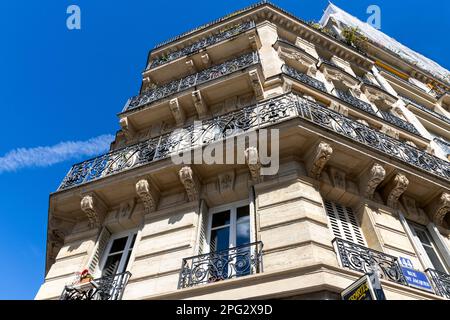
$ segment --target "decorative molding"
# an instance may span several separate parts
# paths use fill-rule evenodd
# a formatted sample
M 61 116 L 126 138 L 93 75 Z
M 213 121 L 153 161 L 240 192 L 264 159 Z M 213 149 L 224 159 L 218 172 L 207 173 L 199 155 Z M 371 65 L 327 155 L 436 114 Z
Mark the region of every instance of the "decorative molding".
M 337 168 L 330 168 L 329 173 L 330 171 L 330 176 L 333 187 L 343 190 L 346 190 L 346 175 L 344 171 L 336 169 Z
M 199 185 L 198 180 L 197 180 L 191 167 L 187 166 L 180 168 L 179 175 L 179 177 L 182 184 L 184 185 L 189 201 L 193 201 L 199 199 Z
M 251 47 L 254 51 L 258 50 L 258 43 L 256 35 L 252 34 L 253 35 L 249 35 L 248 39 Z
M 326 164 L 329 160 L 330 159 L 333 152 L 331 145 L 323 141 L 321 141 L 316 148 L 311 161 L 309 161 L 310 163 L 310 169 L 308 173 L 310 177 L 314 178 L 315 179 L 319 179 L 322 172 Z
M 388 126 L 383 124 L 380 130 L 380 132 L 381 132 L 395 139 L 399 139 L 399 131 L 392 128 Z
M 231 170 L 231 171 L 223 173 L 218 175 L 218 184 L 220 193 L 226 193 L 232 191 L 233 191 L 234 187 L 235 178 L 235 174 L 234 170 Z
M 194 105 L 199 116 L 200 117 L 201 117 L 205 116 L 208 110 L 207 106 L 203 99 L 200 91 L 198 90 L 192 92 L 192 97 Z
M 264 97 L 263 89 L 260 78 L 258 74 L 257 70 L 252 70 L 248 72 L 250 80 L 254 93 L 257 99 L 263 99 Z
M 250 147 L 245 150 L 245 157 L 246 163 L 249 169 L 252 180 L 256 183 L 260 182 L 261 180 L 260 170 L 262 166 L 259 157 L 258 151 L 256 147 Z
M 398 200 L 400 197 L 406 190 L 409 184 L 409 181 L 405 175 L 399 173 L 394 176 L 394 178 L 385 186 L 384 190 L 385 200 L 387 205 L 392 208 L 396 209 L 398 206 Z
M 178 98 L 177 98 L 169 100 L 169 104 L 170 110 L 175 120 L 177 125 L 179 126 L 184 124 L 186 118 L 185 113 L 179 102 Z
M 377 163 L 375 163 L 365 174 L 360 181 L 360 189 L 363 197 L 372 200 L 376 189 L 379 184 L 383 181 L 386 175 L 386 171 L 385 171 L 384 167 Z
M 443 226 L 444 225 L 445 217 L 449 212 L 450 214 L 450 193 L 448 192 L 442 192 L 439 196 L 434 199 L 427 207 L 426 209 L 429 216 L 432 221 L 437 225 Z
M 140 179 L 135 185 L 135 189 L 137 194 L 142 201 L 144 206 L 145 212 L 146 213 L 154 212 L 156 209 L 158 202 L 159 198 L 159 194 L 151 185 L 148 179 Z
M 80 203 L 81 209 L 86 215 L 88 219 L 90 229 L 91 228 L 100 227 L 104 219 L 107 207 L 103 201 L 93 192 L 83 195 Z

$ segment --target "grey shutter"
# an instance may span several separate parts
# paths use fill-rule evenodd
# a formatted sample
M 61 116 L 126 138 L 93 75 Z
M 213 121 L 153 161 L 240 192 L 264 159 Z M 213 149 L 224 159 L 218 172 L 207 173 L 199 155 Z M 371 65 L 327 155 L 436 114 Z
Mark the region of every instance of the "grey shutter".
M 355 217 L 353 212 L 351 208 L 342 206 L 342 205 L 326 200 L 325 199 L 325 204 L 326 210 L 329 220 L 334 236 L 355 243 L 365 246 L 366 244 L 360 228 Z
M 100 259 L 101 259 L 103 255 L 109 240 L 111 236 L 111 234 L 107 228 L 103 227 L 102 231 L 101 231 L 99 236 L 95 247 L 94 252 L 88 265 L 88 268 L 91 274 L 95 273 L 99 267 Z
M 208 214 L 208 208 L 205 201 L 202 198 L 200 205 L 199 229 L 198 238 L 198 255 L 202 254 L 207 253 L 208 246 L 207 243 L 208 219 L 209 215 Z

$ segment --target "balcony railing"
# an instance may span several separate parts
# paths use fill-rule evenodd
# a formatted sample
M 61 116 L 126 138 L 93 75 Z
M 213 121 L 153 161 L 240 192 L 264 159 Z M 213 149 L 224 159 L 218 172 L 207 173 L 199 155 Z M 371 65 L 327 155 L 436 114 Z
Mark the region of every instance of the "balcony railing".
M 128 100 L 126 105 L 123 110 L 123 112 L 134 109 L 167 97 L 174 94 L 207 82 L 235 72 L 256 64 L 259 63 L 259 57 L 257 52 L 252 52 L 228 61 L 221 64 L 211 67 L 202 71 L 168 83 L 150 90 Z
M 405 130 L 417 135 L 421 135 L 420 134 L 416 128 L 410 123 L 396 116 L 389 112 L 387 112 L 380 110 L 381 116 L 382 114 L 383 119 L 392 124 Z
M 248 21 L 234 26 L 226 30 L 222 30 L 222 31 L 216 34 L 211 35 L 196 42 L 180 50 L 175 51 L 161 57 L 155 58 L 149 62 L 147 70 L 152 69 L 165 64 L 169 62 L 177 59 L 183 56 L 186 56 L 197 52 L 202 49 L 220 42 L 231 38 L 239 34 L 247 31 L 255 27 L 255 21 Z
M 287 75 L 303 83 L 315 88 L 324 92 L 327 92 L 325 85 L 320 81 L 301 72 L 287 65 L 283 65 L 282 68 L 282 72 Z
M 426 272 L 431 280 L 436 293 L 439 295 L 448 299 L 450 299 L 450 275 L 433 269 L 427 269 Z
M 362 246 L 336 237 L 333 242 L 341 263 L 342 267 L 364 273 L 369 273 L 373 271 L 378 271 L 380 277 L 400 284 L 407 285 L 407 283 L 400 268 L 396 257 L 380 252 Z M 378 270 L 374 270 L 375 267 Z
M 376 112 L 375 111 L 370 104 L 355 97 L 348 93 L 341 90 L 335 89 L 337 95 L 340 99 L 353 106 L 363 111 L 371 114 L 377 116 Z
M 419 109 L 447 123 L 450 124 L 450 118 L 446 117 L 446 116 L 435 111 L 427 108 L 412 100 L 405 97 L 401 96 L 402 100 L 404 100 L 405 103 L 410 104 L 418 109 Z
M 91 280 L 93 281 L 83 284 L 66 285 L 61 295 L 60 300 L 121 300 L 125 288 L 131 275 L 131 272 L 127 272 Z
M 263 272 L 262 249 L 263 245 L 262 242 L 255 242 L 226 250 L 204 254 L 183 259 L 179 279 L 178 287 L 179 289 L 207 283 L 211 283 L 252 274 Z
M 391 158 L 396 159 L 447 181 L 450 179 L 450 163 L 440 159 L 426 152 L 390 137 L 380 132 L 333 111 L 315 102 L 310 101 L 293 94 L 285 94 L 233 112 L 203 121 L 201 127 L 187 126 L 179 133 L 167 134 L 144 141 L 100 156 L 74 165 L 64 179 L 59 188 L 61 190 L 72 187 L 162 159 L 166 158 L 175 153 L 217 141 L 252 130 L 278 123 L 297 117 L 381 153 Z

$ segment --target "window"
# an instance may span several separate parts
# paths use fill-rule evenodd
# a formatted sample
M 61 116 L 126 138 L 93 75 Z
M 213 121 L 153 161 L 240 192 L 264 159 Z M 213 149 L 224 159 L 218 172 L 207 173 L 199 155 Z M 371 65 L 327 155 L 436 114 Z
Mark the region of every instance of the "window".
M 210 252 L 215 252 L 247 244 L 251 242 L 250 227 L 250 209 L 248 204 L 240 203 L 230 205 L 225 209 L 222 207 L 210 209 L 209 246 Z
M 366 245 L 363 235 L 351 208 L 342 206 L 342 205 L 326 200 L 324 201 L 326 210 L 329 220 L 331 229 L 335 237 L 336 237 L 364 246 Z
M 429 266 L 430 267 L 440 272 L 447 273 L 447 269 L 445 263 L 440 254 L 429 232 L 424 226 L 409 222 L 414 239 L 419 250 Z
M 126 271 L 127 267 L 136 238 L 136 232 L 127 232 L 113 235 L 110 239 L 103 258 L 103 263 L 101 268 L 101 277 L 110 276 L 122 273 Z

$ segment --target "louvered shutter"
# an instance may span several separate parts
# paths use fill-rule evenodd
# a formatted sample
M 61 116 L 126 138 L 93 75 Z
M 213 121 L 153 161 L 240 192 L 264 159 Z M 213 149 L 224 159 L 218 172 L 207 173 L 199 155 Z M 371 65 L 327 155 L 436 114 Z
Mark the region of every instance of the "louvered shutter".
M 198 250 L 197 250 L 199 255 L 202 254 L 207 253 L 208 249 L 207 239 L 208 221 L 208 208 L 205 201 L 202 198 L 200 205 L 199 229 L 198 236 Z
M 342 205 L 326 200 L 325 205 L 331 228 L 335 237 L 338 237 L 345 240 L 365 246 L 366 244 L 360 228 L 357 222 L 353 212 L 351 208 L 342 206 Z
M 111 234 L 107 228 L 105 227 L 104 226 L 97 240 L 96 247 L 95 245 L 94 252 L 88 265 L 88 270 L 89 268 L 90 273 L 96 275 L 99 271 L 99 267 L 100 259 L 101 259 L 103 255 L 109 240 L 111 236 Z

